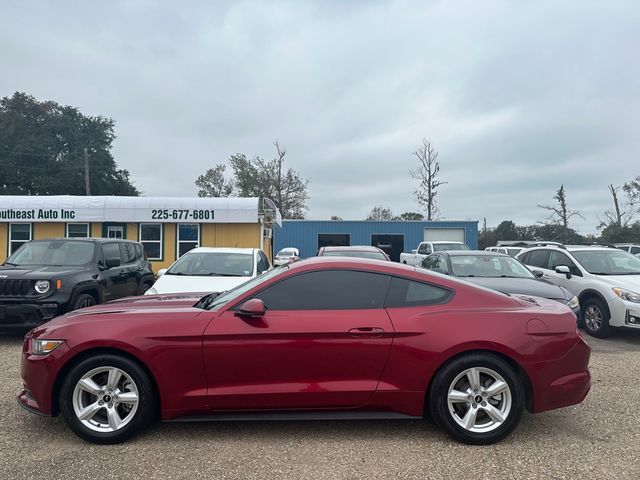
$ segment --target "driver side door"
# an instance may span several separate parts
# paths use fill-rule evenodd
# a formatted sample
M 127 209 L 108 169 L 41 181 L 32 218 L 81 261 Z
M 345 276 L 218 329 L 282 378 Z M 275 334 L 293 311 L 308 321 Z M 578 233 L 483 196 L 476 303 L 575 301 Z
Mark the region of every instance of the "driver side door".
M 262 300 L 266 308 L 264 316 L 257 318 L 244 318 L 238 314 L 236 305 L 214 319 L 205 330 L 203 342 L 208 401 L 213 410 L 248 410 L 358 407 L 367 403 L 375 391 L 389 356 L 394 330 L 388 315 L 383 307 L 390 277 L 379 274 L 342 270 L 307 272 L 288 277 L 239 302 L 255 298 Z

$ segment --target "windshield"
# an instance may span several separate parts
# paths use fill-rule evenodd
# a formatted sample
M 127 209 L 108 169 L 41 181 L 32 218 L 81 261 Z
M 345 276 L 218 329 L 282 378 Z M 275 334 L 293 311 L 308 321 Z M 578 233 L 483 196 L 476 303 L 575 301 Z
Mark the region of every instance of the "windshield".
M 469 248 L 466 244 L 458 243 L 436 243 L 432 245 L 435 252 L 454 250 L 469 250 Z
M 289 267 L 285 266 L 277 267 L 234 288 L 223 293 L 219 296 L 211 303 L 206 308 L 210 310 L 221 306 L 231 301 L 257 286 L 269 280 L 286 272 Z
M 450 260 L 453 274 L 460 277 L 499 277 L 522 278 L 536 278 L 531 271 L 530 271 L 518 261 L 510 257 L 504 256 L 465 255 L 455 256 L 450 256 Z
M 253 255 L 240 253 L 216 252 L 188 252 L 179 259 L 167 270 L 166 274 L 171 275 L 198 276 L 223 276 L 246 277 L 252 276 L 254 269 Z
M 35 241 L 23 244 L 7 261 L 7 264 L 18 266 L 79 266 L 87 264 L 94 258 L 95 246 L 94 242 L 63 240 L 49 240 L 47 241 Z
M 322 256 L 347 257 L 351 257 L 383 260 L 387 260 L 387 257 L 383 253 L 375 251 L 352 251 L 325 251 Z
M 514 257 L 522 251 L 525 249 L 523 248 L 507 248 L 507 253 L 512 257 Z
M 640 275 L 640 259 L 626 252 L 615 249 L 607 250 L 575 251 L 571 252 L 576 259 L 589 273 L 599 275 Z

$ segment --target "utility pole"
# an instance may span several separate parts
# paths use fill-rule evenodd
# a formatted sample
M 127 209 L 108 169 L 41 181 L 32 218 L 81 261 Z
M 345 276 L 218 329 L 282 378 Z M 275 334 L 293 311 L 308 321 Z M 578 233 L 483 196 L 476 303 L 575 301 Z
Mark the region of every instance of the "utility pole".
M 88 150 L 85 146 L 84 151 L 84 158 L 85 180 L 85 187 L 86 195 L 89 196 L 91 195 L 90 188 L 89 164 L 89 159 Z

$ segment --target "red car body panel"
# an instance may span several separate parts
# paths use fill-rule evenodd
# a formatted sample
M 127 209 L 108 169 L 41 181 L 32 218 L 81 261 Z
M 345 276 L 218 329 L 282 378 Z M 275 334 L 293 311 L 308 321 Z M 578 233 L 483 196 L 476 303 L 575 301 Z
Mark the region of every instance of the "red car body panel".
M 18 398 L 25 407 L 46 415 L 56 414 L 55 390 L 70 360 L 100 349 L 116 349 L 136 358 L 147 368 L 157 385 L 163 419 L 233 410 L 352 409 L 390 411 L 415 416 L 423 415 L 426 392 L 433 374 L 451 357 L 472 350 L 489 350 L 510 359 L 530 385 L 529 407 L 537 412 L 581 402 L 590 389 L 589 348 L 577 332 L 573 313 L 559 302 L 511 297 L 447 277 L 388 262 L 324 257 L 291 264 L 283 275 L 328 268 L 372 271 L 437 284 L 456 292 L 447 303 L 420 307 L 355 310 L 269 311 L 262 318 L 240 318 L 231 309 L 258 290 L 285 277 L 275 277 L 217 310 L 202 310 L 193 306 L 198 296 L 166 295 L 132 298 L 73 312 L 34 329 L 25 339 L 21 372 L 26 388 Z M 46 356 L 32 355 L 29 340 L 33 337 L 65 340 L 65 344 Z

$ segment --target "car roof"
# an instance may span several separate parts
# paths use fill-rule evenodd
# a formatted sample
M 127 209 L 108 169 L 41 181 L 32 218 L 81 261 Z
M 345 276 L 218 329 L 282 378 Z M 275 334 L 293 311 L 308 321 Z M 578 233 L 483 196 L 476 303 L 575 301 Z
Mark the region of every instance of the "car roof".
M 379 248 L 374 246 L 360 245 L 355 245 L 351 246 L 329 246 L 323 247 L 323 251 L 372 251 L 379 252 L 380 250 Z
M 451 251 L 436 252 L 433 254 L 445 254 L 449 256 L 474 256 L 497 257 L 507 257 L 512 258 L 508 255 L 500 252 L 479 250 L 449 250 Z
M 442 244 L 465 244 L 464 242 L 456 241 L 424 241 L 420 243 Z
M 215 247 L 198 247 L 190 250 L 188 253 L 233 253 L 252 254 L 259 249 L 251 248 L 237 248 Z
M 95 243 L 102 243 L 118 241 L 121 242 L 126 242 L 139 244 L 139 242 L 133 240 L 118 238 L 92 237 L 52 237 L 48 238 L 36 239 L 29 241 L 32 242 L 53 241 L 51 240 L 60 241 L 79 241 Z

